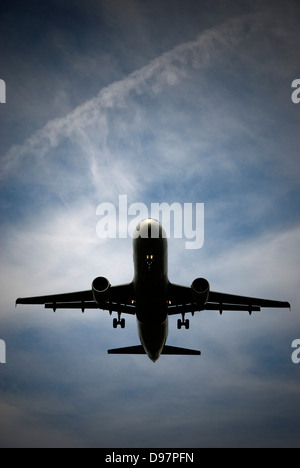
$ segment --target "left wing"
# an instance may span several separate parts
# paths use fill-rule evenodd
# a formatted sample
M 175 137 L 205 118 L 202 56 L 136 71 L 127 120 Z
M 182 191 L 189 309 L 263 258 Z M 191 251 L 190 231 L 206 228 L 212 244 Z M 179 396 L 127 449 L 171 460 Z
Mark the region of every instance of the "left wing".
M 34 297 L 22 298 L 18 298 L 16 301 L 16 305 L 21 304 L 26 304 L 33 305 L 35 304 L 39 305 L 51 303 L 63 303 L 65 302 L 74 303 L 94 301 L 93 293 L 92 290 L 83 291 L 71 293 L 52 295 Z
M 126 313 L 131 315 L 135 315 L 135 306 L 133 303 L 133 288 L 132 284 L 123 285 L 110 287 L 107 299 L 103 303 L 99 304 L 94 299 L 93 291 L 91 290 L 62 294 L 23 298 L 17 299 L 16 304 L 39 305 L 45 305 L 45 308 L 55 311 L 58 309 L 81 309 L 83 313 L 85 309 L 98 309 L 107 310 L 110 312 Z

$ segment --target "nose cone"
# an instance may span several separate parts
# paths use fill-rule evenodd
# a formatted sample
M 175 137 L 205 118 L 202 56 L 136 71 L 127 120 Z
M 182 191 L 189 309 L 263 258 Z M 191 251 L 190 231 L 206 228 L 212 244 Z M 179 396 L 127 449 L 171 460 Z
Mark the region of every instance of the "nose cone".
M 166 239 L 167 237 L 166 231 L 164 229 L 158 221 L 150 218 L 143 220 L 137 227 L 135 231 L 134 236 L 135 239 L 139 238 L 146 239 Z

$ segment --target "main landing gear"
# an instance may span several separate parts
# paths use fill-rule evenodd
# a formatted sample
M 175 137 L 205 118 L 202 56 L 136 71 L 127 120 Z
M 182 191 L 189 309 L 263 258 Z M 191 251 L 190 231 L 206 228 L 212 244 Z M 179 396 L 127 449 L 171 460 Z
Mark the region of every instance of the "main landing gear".
M 182 327 L 185 327 L 187 331 L 188 329 L 189 331 L 190 325 L 190 321 L 187 319 L 185 319 L 185 314 L 182 314 L 182 320 L 180 319 L 178 319 L 177 324 L 178 331 L 179 329 L 180 331 Z
M 116 318 L 113 319 L 113 328 L 115 329 L 120 325 L 123 330 L 125 327 L 125 319 L 121 319 L 121 314 L 118 314 L 118 319 Z

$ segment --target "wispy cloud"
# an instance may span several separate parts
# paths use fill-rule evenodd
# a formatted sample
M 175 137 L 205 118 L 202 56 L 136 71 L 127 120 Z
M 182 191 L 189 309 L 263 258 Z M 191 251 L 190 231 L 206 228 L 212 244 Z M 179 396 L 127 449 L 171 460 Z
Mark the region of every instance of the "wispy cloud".
M 127 100 L 133 95 L 137 97 L 144 95 L 151 96 L 156 96 L 160 94 L 167 88 L 178 84 L 182 79 L 187 77 L 190 68 L 195 69 L 199 72 L 209 67 L 240 41 L 239 36 L 244 26 L 252 18 L 246 17 L 228 21 L 224 24 L 205 31 L 194 41 L 182 44 L 152 61 L 146 66 L 134 72 L 122 80 L 114 83 L 102 89 L 97 96 L 78 107 L 64 117 L 49 121 L 42 129 L 37 131 L 20 146 L 13 146 L 3 158 L 0 174 L 4 177 L 14 172 L 24 158 L 42 159 L 51 150 L 56 147 L 65 139 L 81 139 L 84 147 L 88 141 L 89 128 L 97 132 L 97 142 L 101 151 L 105 148 L 108 134 L 107 121 L 110 110 L 120 111 L 128 104 Z M 90 153 L 90 162 L 93 174 L 97 171 L 95 161 Z M 87 135 L 82 134 L 87 131 Z
M 257 45 L 262 43 L 266 53 L 272 45 L 272 37 L 283 33 L 280 24 L 271 28 L 266 14 L 257 14 L 238 17 L 204 31 L 195 40 L 181 44 L 153 60 L 142 68 L 100 90 L 95 97 L 76 108 L 64 117 L 51 120 L 21 145 L 12 147 L 3 157 L 0 172 L 2 180 L 12 177 L 21 183 L 40 183 L 48 190 L 65 199 L 73 193 L 81 197 L 88 193 L 90 197 L 114 199 L 120 193 L 136 196 L 143 193 L 145 182 L 149 191 L 157 190 L 156 183 L 166 184 L 170 177 L 181 176 L 183 185 L 189 185 L 191 191 L 198 189 L 192 178 L 197 176 L 205 188 L 207 181 L 213 178 L 221 185 L 225 173 L 231 183 L 235 177 L 267 164 L 271 172 L 285 170 L 286 176 L 295 178 L 293 159 L 296 147 L 293 138 L 286 142 L 277 131 L 276 142 L 261 130 L 266 124 L 268 133 L 276 130 L 268 112 L 272 111 L 268 98 L 262 94 L 265 90 L 263 76 L 274 71 L 275 64 L 271 61 L 266 66 L 257 54 Z M 240 81 L 236 90 L 231 87 L 241 73 L 240 66 L 244 70 L 245 92 Z M 282 154 L 275 149 L 285 145 L 289 150 L 283 162 Z M 251 42 L 249 60 L 244 52 Z M 262 68 L 254 69 L 255 57 Z M 257 91 L 255 96 L 249 97 L 256 85 Z M 262 84 L 257 86 L 258 79 L 262 79 Z M 283 44 L 285 50 L 290 40 Z M 237 70 L 232 61 L 237 60 Z M 264 106 L 258 100 L 263 97 Z M 224 79 L 220 79 L 224 69 Z M 288 131 L 293 132 L 293 125 Z
M 294 446 L 297 442 L 297 434 L 294 430 L 295 417 L 299 413 L 297 375 L 292 372 L 290 345 L 298 323 L 299 298 L 294 295 L 298 260 L 294 255 L 299 249 L 299 229 L 247 242 L 211 260 L 215 266 L 205 263 L 206 273 L 214 285 L 224 286 L 228 292 L 263 293 L 280 298 L 283 290 L 293 304 L 293 311 L 265 311 L 250 317 L 245 313 L 222 314 L 205 312 L 195 315 L 190 333 L 176 331 L 175 319 L 170 321 L 170 343 L 200 348 L 203 352 L 200 360 L 162 358 L 155 366 L 142 356 L 111 359 L 105 352 L 108 346 L 136 344 L 137 337 L 134 322 L 128 322 L 125 335 L 112 330 L 110 318 L 105 315 L 62 312 L 55 314 L 37 309 L 26 311 L 26 321 L 19 327 L 15 316 L 20 316 L 20 309 L 14 312 L 4 328 L 10 347 L 10 365 L 2 380 L 8 384 L 11 377 L 14 384 L 2 397 L 1 414 L 8 419 L 1 418 L 1 444 L 46 446 L 57 445 L 114 447 L 117 439 L 122 446 L 177 446 L 181 443 L 185 447 L 263 445 Z M 190 275 L 199 271 L 199 265 L 172 249 L 177 264 L 189 266 Z M 114 264 L 118 260 L 113 248 L 107 252 Z M 186 272 L 176 272 L 178 280 L 187 281 Z M 61 266 L 60 274 L 69 274 L 67 267 Z M 15 425 L 19 428 L 12 439 L 11 432 Z M 23 431 L 24 425 L 29 429 L 24 438 Z M 159 399 L 156 391 L 160 387 Z M 6 419 L 9 423 L 5 431 Z M 238 430 L 243 426 L 243 434 Z
M 295 30 L 286 27 L 285 20 L 271 11 L 266 14 L 240 16 L 202 31 L 193 41 L 181 43 L 134 72 L 101 89 L 97 95 L 63 117 L 50 120 L 21 145 L 14 146 L 3 156 L 0 170 L 5 211 L 1 228 L 1 339 L 6 339 L 8 365 L 0 368 L 2 389 L 0 445 L 7 445 L 130 446 L 197 446 L 222 445 L 297 444 L 299 396 L 297 392 L 297 369 L 290 361 L 290 344 L 298 328 L 299 213 L 298 110 L 290 101 L 290 74 L 296 70 L 297 57 L 292 47 Z M 292 311 L 265 311 L 257 315 L 208 313 L 196 314 L 190 332 L 176 331 L 176 318 L 171 318 L 169 344 L 202 349 L 202 360 L 162 359 L 154 366 L 144 356 L 114 359 L 106 355 L 107 348 L 138 344 L 135 320 L 129 317 L 125 331 L 112 329 L 111 318 L 104 312 L 60 311 L 55 315 L 39 307 L 13 308 L 16 296 L 64 292 L 89 288 L 94 276 L 105 275 L 114 284 L 131 281 L 133 272 L 131 239 L 101 240 L 96 237 L 96 206 L 102 201 L 116 201 L 121 193 L 128 194 L 128 202 L 205 202 L 205 243 L 203 249 L 193 253 L 184 249 L 184 241 L 169 241 L 169 269 L 171 281 L 189 285 L 196 276 L 206 276 L 214 290 L 288 300 L 292 303 Z M 89 57 L 82 62 L 82 70 L 88 63 Z M 80 53 L 76 58 L 79 69 Z

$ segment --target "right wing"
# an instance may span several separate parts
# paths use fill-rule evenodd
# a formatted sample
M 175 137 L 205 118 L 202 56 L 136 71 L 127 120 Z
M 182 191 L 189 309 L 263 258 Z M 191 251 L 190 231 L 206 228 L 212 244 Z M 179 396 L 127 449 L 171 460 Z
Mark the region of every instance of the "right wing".
M 252 307 L 253 306 L 265 308 L 289 308 L 291 307 L 289 303 L 284 301 L 277 301 L 265 299 L 249 297 L 229 294 L 217 292 L 210 291 L 209 298 L 208 302 L 227 304 L 241 305 L 248 306 Z
M 61 294 L 34 297 L 22 298 L 17 299 L 16 304 L 33 305 L 43 305 L 48 309 L 52 309 L 55 311 L 58 309 L 81 309 L 83 313 L 85 309 L 98 309 L 107 310 L 110 312 L 126 313 L 131 315 L 135 315 L 134 295 L 133 287 L 132 283 L 123 285 L 110 287 L 109 291 L 109 295 L 106 301 L 100 305 L 95 300 L 92 290 Z
M 169 298 L 168 315 L 184 314 L 187 313 L 205 310 L 219 310 L 221 314 L 224 311 L 247 311 L 250 313 L 260 311 L 263 307 L 276 308 L 290 308 L 290 303 L 283 301 L 277 301 L 250 297 L 228 294 L 218 292 L 210 291 L 208 297 L 206 304 L 198 304 L 193 301 L 192 292 L 192 288 L 173 284 L 170 283 L 169 290 Z

